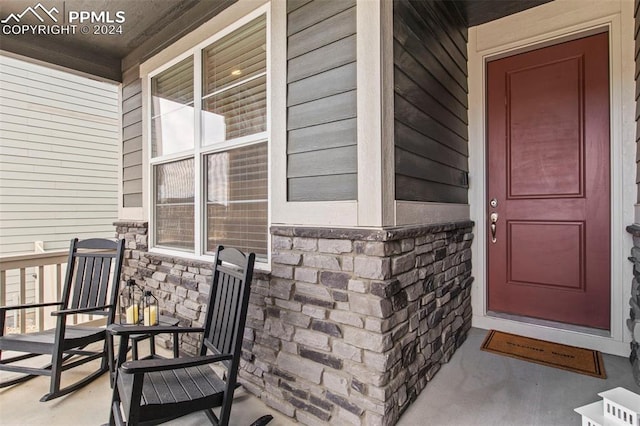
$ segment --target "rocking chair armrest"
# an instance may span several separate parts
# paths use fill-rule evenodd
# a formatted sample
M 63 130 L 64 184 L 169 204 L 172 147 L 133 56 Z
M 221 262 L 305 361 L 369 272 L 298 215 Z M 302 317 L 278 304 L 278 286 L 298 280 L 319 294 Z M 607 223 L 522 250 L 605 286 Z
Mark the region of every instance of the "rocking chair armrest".
M 58 316 L 75 314 L 90 313 L 92 312 L 97 315 L 105 315 L 105 312 L 93 312 L 96 311 L 105 311 L 113 306 L 111 305 L 102 305 L 100 306 L 96 306 L 81 308 L 61 310 L 55 311 L 50 314 L 53 316 Z
M 144 334 L 153 335 L 167 333 L 203 333 L 205 330 L 201 327 L 164 326 L 160 325 L 152 326 L 141 326 L 112 324 L 107 327 L 109 332 L 113 335 L 127 336 L 131 335 Z
M 25 304 L 20 305 L 2 306 L 0 306 L 0 312 L 5 311 L 21 309 L 37 308 L 42 307 L 54 306 L 58 306 L 62 305 L 62 302 L 47 302 L 43 303 Z
M 169 370 L 180 368 L 184 368 L 208 364 L 233 359 L 233 354 L 219 354 L 217 355 L 213 355 L 185 358 L 163 359 L 154 359 L 130 361 L 124 363 L 121 368 L 122 372 L 127 374 L 144 373 Z

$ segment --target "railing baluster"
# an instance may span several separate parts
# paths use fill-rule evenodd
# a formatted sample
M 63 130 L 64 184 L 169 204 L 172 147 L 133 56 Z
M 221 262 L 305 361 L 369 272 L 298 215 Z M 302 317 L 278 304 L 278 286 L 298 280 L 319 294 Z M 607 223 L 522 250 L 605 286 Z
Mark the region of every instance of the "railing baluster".
M 20 272 L 19 277 L 20 281 L 19 292 L 19 304 L 23 305 L 26 304 L 26 268 L 22 267 L 24 268 L 20 268 Z M 23 334 L 26 332 L 26 319 L 27 315 L 25 310 L 24 312 L 20 312 L 20 333 Z
M 55 291 L 55 295 L 56 301 L 60 301 L 62 296 L 62 265 L 63 264 L 60 263 L 56 264 L 56 272 Z
M 7 292 L 6 285 L 6 271 L 1 269 L 0 274 L 0 305 L 5 306 L 6 306 L 6 293 Z
M 38 296 L 36 302 L 39 303 L 44 303 L 44 266 L 38 266 Z M 45 328 L 44 319 L 44 307 L 40 307 L 38 315 L 38 330 L 42 332 Z

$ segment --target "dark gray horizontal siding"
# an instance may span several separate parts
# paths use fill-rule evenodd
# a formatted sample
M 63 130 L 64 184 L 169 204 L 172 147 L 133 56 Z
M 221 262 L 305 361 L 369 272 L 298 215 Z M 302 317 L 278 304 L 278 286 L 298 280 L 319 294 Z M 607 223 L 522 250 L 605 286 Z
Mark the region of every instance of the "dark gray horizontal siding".
M 299 104 L 346 92 L 353 91 L 356 89 L 356 65 L 354 61 L 350 63 L 289 84 L 287 102 L 288 106 L 298 105 Z
M 142 179 L 142 167 L 140 166 L 131 166 L 133 167 L 128 167 L 124 169 L 123 178 L 124 183 L 127 183 L 128 181 Z
M 423 185 L 423 180 L 398 174 L 395 176 L 396 194 L 396 199 L 401 200 L 405 200 L 427 202 L 454 203 L 467 203 L 467 189 L 457 186 L 453 186 L 434 182 L 426 186 Z
M 356 58 L 356 39 L 355 34 L 350 36 L 291 59 L 288 62 L 288 83 L 315 75 L 321 72 L 327 71 L 349 63 L 355 62 Z
M 287 173 L 289 178 L 306 177 L 310 175 L 316 176 L 320 176 L 332 174 L 353 174 L 357 173 L 355 159 L 357 154 L 356 150 L 356 146 L 347 146 L 333 149 L 327 149 L 325 154 L 318 151 L 307 152 L 294 154 L 289 155 L 289 165 Z M 323 161 L 317 161 L 318 154 L 323 156 Z
M 416 130 L 424 135 L 456 151 L 468 156 L 468 144 L 467 140 L 439 123 L 427 114 L 421 111 L 409 102 L 397 94 L 394 99 L 395 115 L 395 121 L 402 123 Z
M 315 151 L 352 145 L 356 145 L 357 137 L 355 118 L 348 120 L 344 120 L 288 131 L 288 154 L 292 154 L 302 152 Z
M 424 90 L 429 92 L 444 108 L 450 111 L 460 119 L 466 122 L 467 116 L 468 101 L 466 93 L 460 90 L 459 93 L 453 93 L 435 76 L 420 63 L 396 41 L 394 41 L 394 59 L 395 69 L 401 71 L 407 75 L 420 87 Z
M 459 56 L 459 51 L 454 48 L 453 52 L 449 52 L 443 44 L 448 37 L 447 35 L 440 35 L 430 27 L 428 23 L 420 16 L 411 2 L 405 1 L 395 2 L 394 13 L 394 32 L 396 31 L 395 26 L 398 25 L 398 40 L 403 40 L 399 37 L 415 38 L 422 44 L 429 55 L 429 57 L 435 59 L 450 77 L 448 80 L 448 84 L 460 86 L 465 92 L 467 91 L 466 50 L 463 62 L 456 60 Z M 432 1 L 422 3 L 424 8 L 433 8 Z M 448 29 L 454 31 L 457 29 Z
M 351 23 L 356 21 L 356 7 L 350 7 L 350 8 L 315 25 L 297 33 L 289 37 L 289 48 L 287 54 L 288 59 L 296 57 L 333 42 L 349 36 L 353 34 L 353 29 Z
M 427 114 L 441 125 L 445 127 L 464 139 L 468 141 L 468 134 L 467 117 L 459 117 L 450 111 L 443 107 L 437 98 L 429 93 L 429 89 L 424 89 L 411 79 L 401 70 L 396 68 L 394 72 L 395 90 L 396 95 L 401 96 L 415 107 Z
M 136 79 L 122 86 L 122 116 L 123 156 L 122 160 L 123 174 L 123 207 L 142 207 L 142 165 L 143 161 L 142 154 L 142 100 L 141 79 Z
M 357 174 L 343 174 L 341 175 L 335 175 L 311 177 L 295 178 L 288 179 L 288 191 L 290 200 L 303 201 L 352 200 L 352 194 L 357 193 Z
M 466 186 L 466 172 L 432 160 L 404 150 L 400 148 L 395 148 L 395 163 L 396 169 L 401 171 L 399 174 L 427 181 L 462 187 Z
M 135 79 L 127 83 L 122 87 L 122 100 L 133 98 L 136 94 L 141 93 L 141 84 L 142 84 L 140 79 Z
M 455 5 L 432 0 L 420 1 L 399 0 L 394 2 L 394 87 L 395 191 L 397 200 L 454 203 L 466 203 L 468 186 L 468 118 L 467 55 L 466 51 L 467 31 L 465 24 Z
M 308 28 L 321 23 L 335 15 L 356 5 L 356 0 L 315 0 L 306 3 L 301 7 L 288 13 L 287 34 L 290 37 Z M 301 3 L 298 1 L 294 1 L 288 0 L 289 3 Z M 355 32 L 355 19 L 353 25 Z
M 635 24 L 635 29 L 634 33 L 635 39 L 635 89 L 636 111 L 636 173 L 637 199 L 638 203 L 640 203 L 640 56 L 640 12 L 639 14 L 640 6 L 640 1 L 635 0 L 634 12 Z
M 123 153 L 123 166 L 126 167 L 131 167 L 139 165 L 142 163 L 142 151 L 138 150 L 135 151 L 130 153 Z
M 456 62 L 462 72 L 466 75 L 467 71 L 467 33 L 464 18 L 456 7 L 449 7 L 441 2 L 437 1 L 430 4 L 422 1 L 412 1 L 411 5 L 418 14 L 418 18 L 426 24 L 426 30 L 431 31 L 435 38 L 440 41 L 443 48 Z
M 134 108 L 136 109 L 130 111 L 127 113 L 123 113 L 123 120 L 122 124 L 123 128 L 134 124 L 139 123 L 142 121 L 142 109 L 140 108 Z
M 321 201 L 352 200 L 357 198 L 356 73 L 356 0 L 287 0 L 288 20 L 287 80 L 288 84 L 287 107 L 287 165 L 288 199 L 292 201 Z
M 449 31 L 448 34 L 457 46 L 459 50 L 463 53 L 467 51 L 466 47 L 468 39 L 467 25 L 461 24 L 467 22 L 461 7 L 450 7 L 442 2 L 435 1 L 431 5 L 435 12 L 436 20 L 439 20 L 445 28 L 459 28 L 459 31 Z
M 449 166 L 462 171 L 466 171 L 468 163 L 467 156 L 422 134 L 401 122 L 397 121 L 394 128 L 394 134 L 396 143 L 395 146 L 400 149 Z
M 316 125 L 326 123 L 354 118 L 356 115 L 356 92 L 353 90 L 348 92 L 316 100 L 299 105 L 293 106 L 288 108 L 288 130 L 292 130 Z
M 434 4 L 430 5 L 424 2 L 411 2 L 410 7 L 401 17 L 408 25 L 416 35 L 423 40 L 437 40 L 438 42 L 429 45 L 430 49 L 442 64 L 447 68 L 449 72 L 463 88 L 467 89 L 467 53 L 466 44 L 461 50 L 453 39 L 460 32 L 452 31 L 451 27 L 447 28 L 443 26 L 444 22 L 435 8 Z
M 287 3 L 287 13 L 290 13 L 310 2 L 313 0 L 288 0 Z

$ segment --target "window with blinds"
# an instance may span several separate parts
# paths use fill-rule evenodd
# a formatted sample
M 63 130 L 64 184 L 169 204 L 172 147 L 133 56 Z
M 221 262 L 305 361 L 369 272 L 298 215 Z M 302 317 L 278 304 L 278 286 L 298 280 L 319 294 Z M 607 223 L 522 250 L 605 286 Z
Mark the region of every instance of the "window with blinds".
M 192 158 L 184 160 L 161 164 L 154 167 L 156 192 L 155 201 L 155 241 L 157 246 L 187 250 L 194 250 L 194 203 L 195 199 L 194 172 L 194 160 Z
M 151 127 L 152 157 L 158 157 L 188 150 L 194 148 L 194 112 L 193 57 L 191 56 L 151 79 Z
M 213 252 L 218 244 L 235 247 L 246 252 L 254 252 L 259 257 L 267 258 L 267 241 L 266 237 L 267 223 L 268 197 L 267 186 L 268 180 L 267 157 L 267 143 L 261 143 L 213 154 L 207 155 L 207 251 Z
M 202 74 L 203 78 L 202 91 L 202 115 L 203 145 L 218 143 L 266 131 L 266 18 L 262 16 L 219 40 L 202 51 Z
M 155 193 L 153 225 L 154 247 L 189 251 L 199 255 L 212 254 L 219 244 L 255 253 L 259 259 L 268 259 L 268 165 L 267 114 L 267 55 L 266 18 L 264 14 L 199 50 L 194 50 L 192 55 L 151 77 L 151 160 Z M 202 76 L 196 80 L 196 67 L 201 67 Z M 201 94 L 201 103 L 194 102 L 194 94 Z M 195 140 L 197 125 L 200 129 L 200 141 Z
M 235 139 L 253 137 L 255 144 L 208 154 L 206 160 L 207 185 L 206 226 L 206 252 L 213 252 L 218 244 L 235 247 L 248 252 L 255 252 L 258 257 L 267 258 L 268 199 L 267 144 L 263 141 L 266 135 L 266 18 L 262 16 L 217 41 L 202 51 L 202 115 L 202 145 L 222 144 L 232 146 Z

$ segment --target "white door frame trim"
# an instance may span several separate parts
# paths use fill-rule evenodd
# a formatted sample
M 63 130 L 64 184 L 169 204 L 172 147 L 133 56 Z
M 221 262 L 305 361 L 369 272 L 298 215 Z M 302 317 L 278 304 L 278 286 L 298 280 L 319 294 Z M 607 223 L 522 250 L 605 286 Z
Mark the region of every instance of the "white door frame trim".
M 471 219 L 476 222 L 473 246 L 473 274 L 475 281 L 472 290 L 473 326 L 488 329 L 495 329 L 594 349 L 623 356 L 628 356 L 630 336 L 625 326 L 633 271 L 627 257 L 633 243 L 625 228 L 634 221 L 635 187 L 635 121 L 633 37 L 633 2 L 622 0 L 588 0 L 591 4 L 578 7 L 570 0 L 557 0 L 527 11 L 469 29 L 469 79 L 470 191 Z M 486 113 L 485 89 L 486 85 L 486 64 L 488 60 L 602 31 L 609 31 L 610 46 L 611 162 L 611 328 L 609 337 L 578 330 L 565 330 L 548 326 L 489 316 L 486 307 L 487 276 L 486 263 L 486 199 Z

